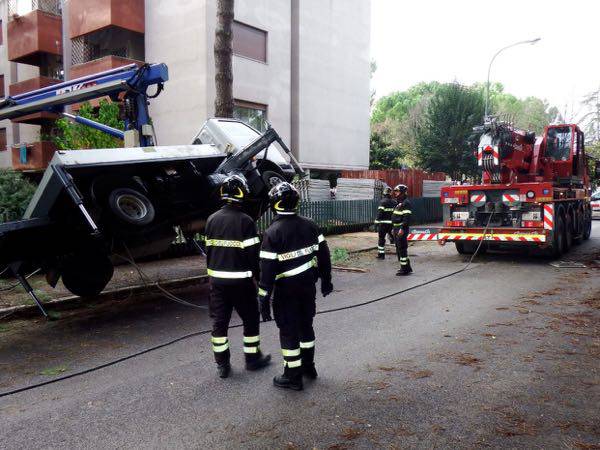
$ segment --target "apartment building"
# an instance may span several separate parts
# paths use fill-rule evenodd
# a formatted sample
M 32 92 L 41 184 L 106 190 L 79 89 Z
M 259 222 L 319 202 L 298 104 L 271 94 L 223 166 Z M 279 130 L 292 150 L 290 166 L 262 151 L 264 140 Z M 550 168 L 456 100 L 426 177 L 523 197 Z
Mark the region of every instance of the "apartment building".
M 234 30 L 234 78 L 235 116 L 258 128 L 264 127 L 264 119 L 273 124 L 305 167 L 317 170 L 336 170 L 368 167 L 369 148 L 369 68 L 370 0 L 236 0 Z M 132 63 L 163 62 L 169 66 L 170 78 L 162 95 L 152 101 L 150 111 L 156 128 L 159 145 L 189 143 L 204 120 L 214 114 L 214 64 L 213 49 L 216 20 L 216 0 L 3 0 L 0 6 L 1 29 L 0 58 L 0 95 L 10 95 Z M 40 113 L 13 121 L 0 121 L 0 166 L 10 166 L 14 145 L 28 143 L 37 162 L 46 161 L 54 149 L 44 139 L 55 118 L 50 113 Z

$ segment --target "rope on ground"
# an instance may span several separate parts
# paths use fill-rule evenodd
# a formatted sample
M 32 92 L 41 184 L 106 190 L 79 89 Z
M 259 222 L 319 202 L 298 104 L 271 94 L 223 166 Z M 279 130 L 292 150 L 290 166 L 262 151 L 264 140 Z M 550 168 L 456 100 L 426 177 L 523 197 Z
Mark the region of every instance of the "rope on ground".
M 213 330 L 207 329 L 187 334 L 171 340 L 145 349 L 93 367 L 49 380 L 0 393 L 0 398 L 6 397 L 52 384 L 72 378 L 84 375 L 137 357 L 151 352 L 174 344 L 190 338 L 208 334 Z M 317 311 L 316 315 L 320 315 L 357 308 L 379 302 L 401 294 L 407 292 L 423 287 L 459 274 L 468 270 L 478 253 L 484 240 L 493 215 L 492 213 L 484 230 L 481 241 L 475 251 L 466 265 L 461 269 L 395 292 L 363 302 L 346 306 Z M 230 325 L 229 329 L 239 328 L 243 324 Z

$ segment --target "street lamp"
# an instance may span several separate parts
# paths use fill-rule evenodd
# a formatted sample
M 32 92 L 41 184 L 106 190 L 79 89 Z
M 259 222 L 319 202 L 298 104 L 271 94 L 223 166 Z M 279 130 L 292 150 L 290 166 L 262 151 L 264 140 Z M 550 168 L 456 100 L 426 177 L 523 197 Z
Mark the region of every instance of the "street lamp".
M 492 65 L 497 56 L 503 51 L 516 46 L 524 44 L 529 44 L 533 45 L 542 39 L 540 38 L 534 38 L 536 39 L 521 41 L 517 42 L 502 48 L 496 52 L 489 63 L 488 70 L 486 88 L 485 114 L 485 118 L 489 117 L 488 116 L 489 111 L 490 91 L 489 93 L 490 87 L 490 74 Z

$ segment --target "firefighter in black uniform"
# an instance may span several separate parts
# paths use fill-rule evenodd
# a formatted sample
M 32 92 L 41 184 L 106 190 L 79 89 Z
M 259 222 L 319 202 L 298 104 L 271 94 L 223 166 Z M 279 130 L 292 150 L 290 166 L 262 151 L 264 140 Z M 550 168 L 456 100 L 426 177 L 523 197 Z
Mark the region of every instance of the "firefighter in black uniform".
M 270 309 L 270 298 L 273 294 L 273 311 L 275 320 L 280 332 L 280 340 L 284 362 L 284 374 L 273 379 L 275 386 L 297 390 L 303 389 L 302 374 L 313 380 L 318 376 L 314 365 L 315 339 L 313 320 L 316 310 L 315 300 L 316 296 L 315 282 L 321 277 L 321 292 L 324 297 L 332 293 L 330 253 L 326 241 L 313 221 L 297 214 L 299 195 L 296 189 L 289 183 L 283 182 L 272 188 L 269 194 L 271 208 L 276 214 L 276 218 L 264 234 L 260 255 L 260 268 L 259 299 L 263 321 L 271 320 Z
M 395 275 L 401 276 L 404 275 L 409 275 L 412 271 L 410 260 L 407 253 L 408 245 L 407 237 L 409 232 L 410 220 L 412 214 L 410 201 L 408 199 L 408 189 L 406 185 L 400 184 L 394 188 L 394 194 L 398 202 L 392 214 L 393 230 L 395 237 L 397 255 L 400 263 L 400 268 Z
M 210 280 L 210 290 L 209 311 L 213 324 L 211 341 L 220 378 L 228 378 L 231 369 L 228 330 L 233 308 L 243 321 L 243 344 L 247 370 L 257 370 L 268 365 L 271 356 L 261 354 L 259 330 L 260 316 L 256 300 L 257 290 L 253 277 L 258 279 L 260 242 L 254 221 L 242 211 L 242 204 L 249 192 L 246 180 L 241 175 L 231 175 L 225 179 L 220 189 L 220 194 L 225 203 L 223 207 L 208 218 L 205 231 L 207 262 L 207 270 Z
M 375 221 L 378 227 L 378 252 L 377 259 L 385 259 L 385 244 L 386 236 L 390 234 L 392 230 L 392 214 L 397 203 L 392 197 L 392 190 L 389 186 L 383 189 L 383 197 L 378 207 L 377 219 Z

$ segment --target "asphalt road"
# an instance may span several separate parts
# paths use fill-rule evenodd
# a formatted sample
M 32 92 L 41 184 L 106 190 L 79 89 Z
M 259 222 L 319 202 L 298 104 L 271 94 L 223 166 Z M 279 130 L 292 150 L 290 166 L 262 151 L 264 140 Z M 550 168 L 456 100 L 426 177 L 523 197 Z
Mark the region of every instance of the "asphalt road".
M 600 266 L 592 261 L 600 259 L 600 222 L 595 221 L 592 239 L 576 248 L 566 259 L 585 261 L 588 268 L 557 269 L 540 257 L 498 254 L 481 256 L 466 272 L 366 306 L 316 316 L 318 381 L 307 383 L 302 393 L 276 390 L 270 380 L 282 369 L 276 327 L 272 322 L 262 326 L 263 350 L 273 353 L 275 363 L 262 373 L 244 372 L 240 328 L 231 330 L 234 372 L 230 380 L 217 379 L 207 336 L 194 337 L 93 373 L 0 399 L 0 448 L 332 448 L 600 448 L 600 375 Z M 40 321 L 18 322 L 0 329 L 0 392 L 99 364 L 183 334 L 210 328 L 206 310 L 192 310 L 158 298 L 116 302 L 78 311 L 50 324 Z M 317 302 L 320 310 L 353 305 L 416 285 L 462 268 L 467 258 L 456 254 L 453 247 L 422 244 L 410 248 L 415 274 L 405 278 L 394 277 L 396 263 L 391 256 L 383 263 L 368 255 L 357 261 L 368 273 L 335 273 L 336 293 Z M 180 296 L 205 304 L 206 287 L 180 292 Z

